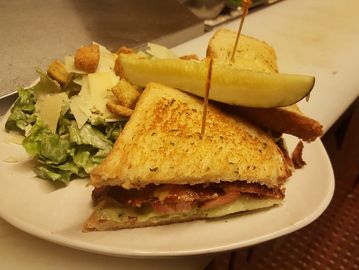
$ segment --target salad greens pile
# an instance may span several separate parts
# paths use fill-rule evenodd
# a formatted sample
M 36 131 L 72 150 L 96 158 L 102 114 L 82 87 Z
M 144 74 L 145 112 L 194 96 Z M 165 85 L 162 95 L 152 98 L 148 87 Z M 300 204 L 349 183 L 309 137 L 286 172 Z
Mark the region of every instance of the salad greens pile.
M 82 178 L 88 176 L 92 169 L 98 165 L 107 155 L 111 151 L 113 144 L 127 121 L 125 118 L 118 121 L 109 122 L 99 117 L 96 119 L 89 119 L 80 129 L 72 112 L 71 113 L 69 102 L 62 103 L 61 112 L 57 124 L 56 132 L 51 131 L 48 125 L 40 118 L 37 103 L 41 93 L 47 93 L 55 91 L 53 90 L 66 92 L 67 97 L 71 97 L 77 89 L 72 88 L 66 89 L 62 89 L 56 82 L 43 73 L 39 72 L 40 80 L 37 84 L 30 88 L 18 90 L 19 96 L 11 110 L 11 113 L 5 125 L 6 132 L 14 131 L 21 134 L 25 137 L 22 143 L 22 145 L 28 154 L 35 157 L 38 162 L 34 170 L 37 176 L 48 180 L 59 181 L 67 185 L 73 179 L 78 177 Z
M 92 170 L 102 162 L 112 149 L 114 143 L 128 120 L 128 118 L 113 113 L 107 109 L 107 103 L 117 98 L 110 89 L 119 82 L 120 78 L 115 71 L 115 63 L 117 56 L 98 43 L 92 44 L 99 46 L 99 58 L 96 72 L 90 73 L 76 68 L 74 57 L 70 55 L 66 56 L 63 63 L 57 60 L 50 65 L 47 73 L 37 70 L 39 81 L 33 86 L 29 88 L 22 88 L 18 90 L 19 97 L 14 104 L 5 126 L 6 131 L 10 133 L 14 132 L 23 136 L 22 145 L 26 152 L 38 161 L 34 171 L 38 177 L 67 184 L 73 179 L 87 177 Z M 147 53 L 138 52 L 146 57 L 169 58 L 177 57 L 173 52 L 162 46 L 150 43 Z

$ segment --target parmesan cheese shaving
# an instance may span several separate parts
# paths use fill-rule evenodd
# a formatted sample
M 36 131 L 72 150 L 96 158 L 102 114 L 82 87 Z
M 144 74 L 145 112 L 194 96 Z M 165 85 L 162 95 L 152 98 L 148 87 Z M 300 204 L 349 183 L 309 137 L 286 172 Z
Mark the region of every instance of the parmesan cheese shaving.
M 118 79 L 116 80 L 112 72 L 95 72 L 97 73 L 89 74 L 88 76 L 90 99 L 92 106 L 92 112 L 97 113 L 101 115 L 105 118 L 111 117 L 112 115 L 107 109 L 106 104 L 111 98 L 113 95 L 110 89 L 117 83 Z
M 116 55 L 115 55 L 108 50 L 103 46 L 99 44 L 97 44 L 99 47 L 100 54 L 100 58 L 98 66 L 96 72 L 106 72 L 113 71 L 114 69 L 115 62 L 116 58 Z
M 161 45 L 152 43 L 148 43 L 148 48 L 150 48 L 146 50 L 147 53 L 157 58 L 162 59 L 173 59 L 178 58 L 176 54 L 174 52 L 167 48 Z
M 70 105 L 71 112 L 72 112 L 74 116 L 78 126 L 78 128 L 81 128 L 87 121 L 91 116 L 90 106 L 88 103 L 87 99 L 86 99 L 82 96 L 79 95 L 77 96 L 72 97 Z
M 66 93 L 59 93 L 57 94 L 47 95 L 38 100 L 37 104 L 36 104 L 40 119 L 46 124 L 47 124 L 50 129 L 53 133 L 56 133 L 57 125 L 60 115 L 62 107 L 64 104 L 68 99 Z

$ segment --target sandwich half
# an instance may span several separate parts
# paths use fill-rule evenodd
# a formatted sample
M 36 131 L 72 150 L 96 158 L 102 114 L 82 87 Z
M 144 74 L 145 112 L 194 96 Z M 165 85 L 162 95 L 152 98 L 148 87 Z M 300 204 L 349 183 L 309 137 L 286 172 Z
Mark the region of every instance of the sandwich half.
M 142 94 L 131 117 L 116 142 L 109 156 L 96 168 L 92 171 L 90 182 L 94 187 L 92 197 L 96 207 L 84 226 L 84 231 L 103 230 L 113 230 L 165 224 L 225 216 L 238 212 L 269 207 L 281 203 L 284 198 L 284 190 L 283 185 L 292 172 L 291 164 L 284 148 L 265 132 L 237 115 L 224 112 L 213 104 L 208 105 L 205 136 L 201 139 L 201 125 L 203 106 L 203 100 L 191 95 L 169 87 L 155 83 L 149 83 Z
M 235 54 L 234 61 L 230 61 L 230 59 L 236 37 L 236 32 L 225 29 L 219 29 L 213 36 L 209 42 L 207 49 L 207 56 L 213 58 L 213 64 L 220 64 L 231 65 L 241 69 L 262 72 L 275 73 L 279 71 L 276 62 L 276 55 L 274 49 L 265 42 L 259 40 L 248 36 L 242 35 L 240 37 L 237 49 Z M 293 135 L 305 141 L 309 142 L 314 140 L 318 137 L 322 135 L 323 131 L 320 123 L 302 113 L 296 104 L 278 108 L 251 108 L 235 106 L 231 106 L 230 110 L 233 112 L 236 111 L 251 121 L 260 126 L 279 133 L 285 133 Z

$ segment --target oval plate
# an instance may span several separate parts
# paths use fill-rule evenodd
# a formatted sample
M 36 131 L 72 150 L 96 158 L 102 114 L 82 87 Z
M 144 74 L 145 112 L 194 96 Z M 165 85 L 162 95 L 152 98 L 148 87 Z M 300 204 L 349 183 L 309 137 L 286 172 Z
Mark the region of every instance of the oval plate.
M 276 238 L 300 229 L 315 220 L 327 207 L 332 197 L 334 190 L 334 178 L 331 165 L 325 150 L 320 140 L 305 145 L 304 152 L 304 159 L 308 164 L 302 170 L 297 170 L 286 185 L 286 197 L 283 205 L 264 210 L 233 215 L 225 218 L 203 221 L 197 221 L 153 227 L 106 232 L 99 232 L 83 233 L 81 229 L 84 222 L 92 212 L 91 195 L 92 188 L 87 185 L 87 180 L 76 180 L 71 182 L 69 186 L 61 188 L 56 187 L 50 182 L 37 178 L 32 171 L 34 163 L 24 152 L 21 146 L 9 143 L 4 128 L 3 120 L 0 132 L 1 139 L 0 146 L 0 179 L 2 188 L 0 190 L 0 216 L 14 226 L 30 234 L 65 246 L 96 253 L 127 257 L 161 257 L 212 253 L 245 247 Z M 288 148 L 292 150 L 297 141 L 294 137 L 287 137 Z

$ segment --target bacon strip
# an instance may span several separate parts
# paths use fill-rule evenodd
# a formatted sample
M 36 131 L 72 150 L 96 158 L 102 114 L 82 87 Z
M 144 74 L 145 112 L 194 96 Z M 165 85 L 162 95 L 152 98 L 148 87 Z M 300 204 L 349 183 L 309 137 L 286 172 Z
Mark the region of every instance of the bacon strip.
M 243 194 L 259 197 L 283 199 L 284 195 L 280 188 L 272 189 L 266 186 L 253 183 L 248 183 L 240 181 L 230 183 L 227 182 L 223 183 L 204 185 L 175 185 L 169 184 L 156 186 L 151 184 L 145 188 L 137 190 L 133 189 L 127 190 L 121 187 L 115 186 L 111 187 L 107 186 L 99 188 L 95 188 L 92 194 L 92 199 L 96 204 L 105 197 L 110 197 L 121 203 L 126 204 L 132 207 L 140 207 L 145 204 L 150 205 L 154 211 L 163 214 L 168 214 L 176 212 L 185 212 L 189 211 L 195 207 L 199 207 L 204 210 L 213 208 L 233 202 Z
M 293 149 L 292 157 L 292 161 L 294 165 L 295 169 L 299 169 L 306 165 L 306 162 L 302 159 L 303 151 L 304 146 L 302 141 L 299 141 L 294 150 Z

